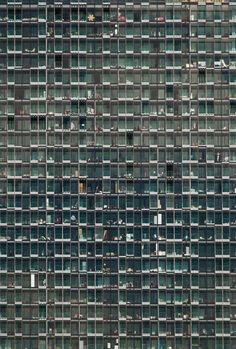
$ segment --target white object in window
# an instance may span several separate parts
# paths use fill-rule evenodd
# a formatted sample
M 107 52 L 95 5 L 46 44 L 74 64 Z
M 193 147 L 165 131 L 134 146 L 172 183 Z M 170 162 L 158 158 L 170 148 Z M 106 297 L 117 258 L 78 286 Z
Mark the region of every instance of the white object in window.
M 202 61 L 199 61 L 198 64 L 198 68 L 206 68 L 206 62 Z
M 157 216 L 154 216 L 154 224 L 157 224 Z
M 31 287 L 35 287 L 35 274 L 31 274 Z
M 188 246 L 186 247 L 186 251 L 185 255 L 188 256 L 190 255 L 190 247 Z

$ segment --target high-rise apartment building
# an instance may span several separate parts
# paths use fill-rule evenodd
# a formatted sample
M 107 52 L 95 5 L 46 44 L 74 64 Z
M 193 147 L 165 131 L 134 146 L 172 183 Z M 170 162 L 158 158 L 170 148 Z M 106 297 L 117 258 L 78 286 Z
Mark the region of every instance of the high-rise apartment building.
M 236 1 L 223 0 L 148 0 L 0 0 L 0 349 L 236 349 Z

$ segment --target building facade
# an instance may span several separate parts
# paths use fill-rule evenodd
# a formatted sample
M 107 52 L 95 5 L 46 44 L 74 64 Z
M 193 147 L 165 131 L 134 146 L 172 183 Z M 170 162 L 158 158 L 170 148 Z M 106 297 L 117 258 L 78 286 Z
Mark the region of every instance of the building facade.
M 236 349 L 236 3 L 228 0 L 187 1 L 142 0 L 62 0 L 0 0 L 0 349 Z

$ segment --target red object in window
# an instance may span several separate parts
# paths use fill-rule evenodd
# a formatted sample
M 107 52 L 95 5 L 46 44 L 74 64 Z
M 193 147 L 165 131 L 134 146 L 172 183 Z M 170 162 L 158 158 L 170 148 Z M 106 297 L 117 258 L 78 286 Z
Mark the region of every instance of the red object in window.
M 119 17 L 119 22 L 125 22 L 126 21 L 126 17 L 122 15 L 120 16 Z

